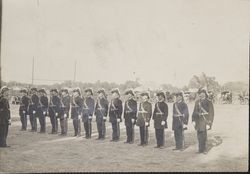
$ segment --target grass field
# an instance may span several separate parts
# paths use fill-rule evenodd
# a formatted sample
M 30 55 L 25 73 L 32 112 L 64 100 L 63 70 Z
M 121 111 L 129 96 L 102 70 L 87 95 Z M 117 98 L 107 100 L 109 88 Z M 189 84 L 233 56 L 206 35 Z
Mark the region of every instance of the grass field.
M 179 171 L 198 171 L 202 172 L 209 171 L 248 171 L 248 138 L 249 120 L 248 105 L 215 105 L 215 116 L 213 129 L 208 132 L 208 148 L 209 152 L 206 154 L 197 154 L 198 147 L 196 133 L 191 123 L 190 118 L 188 129 L 185 133 L 185 141 L 187 148 L 181 152 L 172 151 L 175 145 L 172 128 L 172 104 L 168 104 L 169 106 L 168 128 L 165 132 L 165 149 L 157 149 L 153 148 L 156 144 L 154 131 L 152 122 L 150 129 L 150 140 L 149 145 L 145 147 L 137 146 L 139 142 L 139 131 L 137 126 L 135 130 L 135 144 L 123 144 L 126 139 L 125 135 L 124 122 L 121 123 L 121 140 L 118 142 L 110 142 L 111 136 L 111 128 L 109 122 L 107 125 L 107 138 L 103 141 L 94 140 L 97 136 L 95 122 L 93 122 L 93 134 L 92 139 L 86 139 L 82 137 L 72 137 L 73 133 L 72 119 L 69 123 L 69 131 L 66 137 L 48 134 L 51 130 L 51 125 L 47 117 L 47 134 L 34 133 L 27 131 L 19 131 L 21 125 L 19 119 L 17 106 L 11 106 L 12 119 L 12 123 L 7 141 L 11 148 L 0 148 L 0 172 L 4 173 L 23 172 L 89 172 L 136 171 L 145 171 L 149 172 L 154 171 L 162 172 Z M 193 104 L 189 104 L 190 116 L 193 110 Z M 30 125 L 28 122 L 28 127 L 30 130 Z M 84 135 L 83 128 L 82 135 Z

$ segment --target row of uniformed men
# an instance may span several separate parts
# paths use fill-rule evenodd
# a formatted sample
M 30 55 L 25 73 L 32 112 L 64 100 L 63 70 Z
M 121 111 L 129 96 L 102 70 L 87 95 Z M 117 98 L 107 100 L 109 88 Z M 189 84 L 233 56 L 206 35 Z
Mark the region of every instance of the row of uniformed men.
M 71 105 L 71 119 L 72 117 L 75 132 L 74 136 L 80 135 L 81 129 L 81 118 L 83 122 L 85 130 L 85 138 L 91 138 L 92 125 L 91 123 L 93 115 L 96 115 L 96 120 L 98 132 L 98 139 L 104 139 L 106 130 L 105 123 L 108 115 L 112 126 L 112 141 L 118 141 L 120 136 L 120 122 L 122 122 L 122 112 L 125 121 L 127 140 L 125 143 L 134 143 L 134 124 L 140 127 L 140 145 L 143 146 L 148 144 L 148 129 L 151 117 L 153 116 L 155 132 L 157 143 L 157 148 L 164 148 L 164 129 L 167 128 L 168 106 L 165 102 L 165 96 L 164 92 L 158 92 L 157 97 L 158 101 L 155 105 L 154 111 L 152 111 L 152 105 L 149 101 L 149 94 L 146 92 L 141 93 L 142 101 L 137 108 L 137 101 L 133 99 L 135 95 L 133 90 L 126 90 L 127 99 L 124 105 L 124 110 L 120 97 L 120 93 L 118 89 L 114 89 L 111 91 L 112 95 L 112 99 L 110 103 L 107 101 L 105 90 L 101 89 L 97 91 L 98 95 L 96 103 L 93 98 L 93 91 L 89 88 L 85 90 L 86 95 L 85 99 L 81 96 L 81 92 L 79 88 L 73 90 L 73 98 L 70 97 L 67 89 L 61 90 L 61 98 L 57 89 L 52 89 L 50 101 L 48 100 L 45 89 L 38 90 L 32 87 L 31 92 L 32 94 L 29 100 L 27 89 L 21 90 L 22 95 L 23 94 L 19 111 L 22 124 L 22 130 L 27 130 L 27 116 L 29 116 L 31 125 L 31 131 L 37 131 L 37 118 L 39 118 L 41 133 L 45 132 L 45 116 L 49 114 L 52 126 L 52 134 L 57 133 L 58 125 L 58 119 L 60 120 L 61 130 L 61 135 L 66 135 L 70 108 Z M 206 147 L 207 127 L 208 125 L 211 129 L 214 113 L 212 104 L 207 98 L 206 90 L 201 90 L 198 92 L 200 95 L 200 99 L 196 102 L 192 118 L 192 120 L 196 127 L 199 143 L 199 152 L 205 152 Z M 183 99 L 182 93 L 176 93 L 176 101 L 173 105 L 173 117 L 172 130 L 173 128 L 176 144 L 176 148 L 173 150 L 182 150 L 184 147 L 184 128 L 188 123 L 189 114 L 187 106 Z

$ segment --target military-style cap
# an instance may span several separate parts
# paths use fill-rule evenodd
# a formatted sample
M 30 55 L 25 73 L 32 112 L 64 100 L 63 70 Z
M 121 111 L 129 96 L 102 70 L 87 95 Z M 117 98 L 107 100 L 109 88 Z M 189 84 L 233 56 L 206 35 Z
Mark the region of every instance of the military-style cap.
M 86 94 L 88 92 L 90 92 L 92 96 L 93 94 L 93 89 L 92 88 L 89 88 L 85 89 Z
M 125 91 L 125 95 L 131 94 L 131 95 L 135 96 L 135 94 L 133 90 L 131 89 L 129 89 Z
M 81 91 L 79 87 L 78 87 L 74 89 L 73 88 L 73 92 L 77 92 L 80 96 L 81 95 Z
M 37 91 L 40 93 L 42 93 L 46 94 L 46 90 L 43 88 Z
M 6 86 L 3 86 L 0 90 L 1 95 L 2 94 L 7 91 L 11 89 Z
M 60 90 L 62 91 L 60 92 L 63 92 L 68 93 L 68 89 L 64 88 Z
M 158 93 L 157 91 L 156 96 L 161 96 L 165 98 L 166 98 L 165 93 L 162 91 L 159 92 Z
M 57 89 L 55 88 L 56 89 L 51 89 L 50 92 L 54 92 L 59 93 Z
M 114 93 L 118 93 L 116 94 L 120 95 L 120 92 L 118 88 L 115 88 L 111 90 L 112 95 Z
M 197 93 L 199 94 L 204 93 L 205 93 L 206 96 L 208 96 L 207 91 L 204 89 L 200 88 Z
M 104 93 L 102 94 L 106 95 L 105 90 L 104 88 L 100 88 L 102 89 L 98 89 L 97 93 Z
M 20 90 L 20 93 L 28 93 L 28 90 L 24 88 Z
M 37 88 L 34 87 L 29 90 L 33 91 L 36 91 L 37 93 Z
M 149 99 L 150 97 L 148 92 L 147 92 L 143 92 L 139 95 L 144 96 L 146 95 Z
M 183 97 L 183 93 L 181 92 L 177 92 L 173 95 L 177 96 L 175 97 L 179 96 Z

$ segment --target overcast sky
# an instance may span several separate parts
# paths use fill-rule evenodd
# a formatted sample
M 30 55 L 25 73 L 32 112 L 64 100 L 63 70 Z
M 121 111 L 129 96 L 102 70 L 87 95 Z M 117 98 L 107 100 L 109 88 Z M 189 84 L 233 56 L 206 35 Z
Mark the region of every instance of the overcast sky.
M 231 81 L 248 81 L 249 59 L 250 4 L 249 0 L 138 0 L 8 0 L 3 0 L 2 51 L 2 75 L 4 81 L 10 81 L 31 82 L 32 58 L 35 57 L 35 71 L 34 75 L 36 79 L 65 80 L 72 80 L 74 75 L 74 61 L 77 60 L 76 80 L 84 82 L 94 82 L 98 80 L 121 83 L 127 80 L 133 80 L 137 77 L 144 81 L 150 81 L 158 83 L 170 83 L 180 87 L 187 84 L 190 78 L 194 75 L 203 72 L 210 76 L 215 76 L 220 83 Z M 35 81 L 36 84 L 51 83 L 44 81 Z

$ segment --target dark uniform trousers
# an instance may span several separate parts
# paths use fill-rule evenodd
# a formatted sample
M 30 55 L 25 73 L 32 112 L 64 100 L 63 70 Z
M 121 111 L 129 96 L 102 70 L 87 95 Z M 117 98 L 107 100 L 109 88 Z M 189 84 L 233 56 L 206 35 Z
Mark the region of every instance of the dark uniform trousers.
M 64 118 L 64 115 L 63 118 L 60 118 L 60 124 L 61 130 L 61 134 L 67 134 L 68 126 L 68 118 L 66 118 L 68 117 Z
M 164 129 L 155 129 L 155 133 L 157 142 L 157 146 L 164 146 Z
M 174 131 L 174 135 L 176 144 L 176 149 L 180 149 L 184 148 L 183 145 L 184 145 L 183 140 L 184 142 L 184 132 L 182 127 L 178 128 L 177 127 Z
M 27 114 L 26 110 L 24 114 L 23 111 L 20 113 L 20 118 L 22 126 L 22 130 L 27 130 Z
M 85 131 L 85 137 L 90 138 L 91 138 L 92 128 L 92 124 L 90 119 L 87 120 L 83 122 L 83 123 Z
M 97 123 L 97 127 L 99 136 L 97 137 L 100 138 L 105 138 L 106 133 L 106 129 L 105 122 L 104 121 L 100 121 L 98 122 Z
M 49 110 L 50 120 L 52 127 L 52 133 L 57 133 L 58 129 L 58 121 L 52 108 L 50 106 Z
M 78 136 L 76 135 L 80 136 L 81 130 L 81 120 L 79 119 L 74 118 L 73 120 L 73 124 L 74 128 L 75 136 Z
M 112 124 L 112 139 L 115 140 L 119 140 L 120 136 L 120 128 L 118 127 L 119 125 L 117 124 L 120 124 L 116 121 L 114 122 L 112 122 L 111 126 Z
M 40 131 L 41 132 L 43 132 L 43 134 L 46 130 L 46 117 L 44 113 L 43 112 L 42 110 L 41 113 L 39 115 Z
M 126 130 L 127 138 L 127 142 L 134 142 L 134 124 L 131 123 L 131 124 L 126 125 Z
M 141 145 L 146 144 L 147 146 L 148 142 L 148 138 L 149 136 L 148 133 L 149 135 L 148 131 L 148 127 L 146 126 L 140 126 L 140 133 Z
M 199 148 L 199 152 L 204 152 L 206 149 L 207 133 L 206 129 L 205 131 L 197 131 L 197 136 L 198 140 L 199 144 L 198 142 L 199 146 L 198 144 Z
M 31 130 L 33 131 L 37 131 L 37 113 L 33 113 L 33 111 L 37 112 L 35 110 L 31 110 L 30 117 Z
M 6 141 L 8 133 L 8 129 L 9 125 L 7 124 L 1 124 L 0 127 L 0 147 L 4 147 L 7 146 Z

